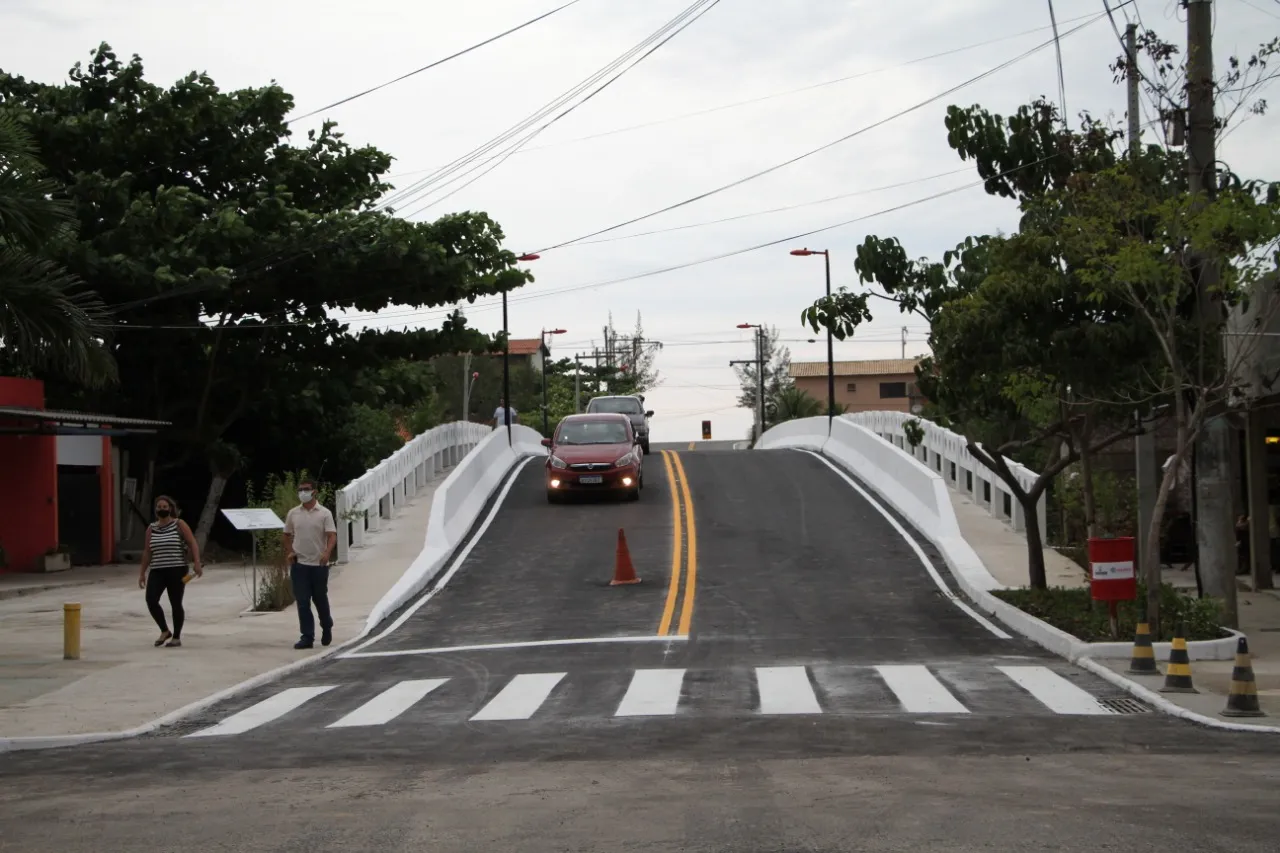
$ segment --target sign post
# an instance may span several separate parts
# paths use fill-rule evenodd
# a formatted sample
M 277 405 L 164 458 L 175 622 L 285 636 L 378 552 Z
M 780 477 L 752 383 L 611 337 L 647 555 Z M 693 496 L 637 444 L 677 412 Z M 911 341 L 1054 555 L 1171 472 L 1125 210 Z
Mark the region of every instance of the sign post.
M 284 522 L 270 508 L 244 508 L 242 509 L 220 510 L 224 516 L 237 530 L 252 533 L 270 530 L 283 530 Z M 256 534 L 252 538 L 252 596 L 251 609 L 257 607 L 256 558 Z
M 712 436 L 711 424 L 711 420 L 704 420 L 702 423 L 702 440 L 711 440 Z
M 1119 639 L 1117 601 L 1134 601 L 1137 596 L 1137 584 L 1134 566 L 1135 540 L 1131 537 L 1089 538 L 1088 543 L 1091 599 L 1108 602 L 1111 632 L 1114 639 Z

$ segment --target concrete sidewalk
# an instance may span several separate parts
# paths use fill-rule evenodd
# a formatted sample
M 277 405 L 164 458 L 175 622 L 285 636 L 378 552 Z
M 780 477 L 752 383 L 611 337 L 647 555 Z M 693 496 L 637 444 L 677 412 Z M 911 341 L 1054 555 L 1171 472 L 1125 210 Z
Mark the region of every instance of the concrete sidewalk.
M 58 575 L 0 575 L 0 738 L 112 732 L 139 726 L 269 670 L 325 650 L 297 651 L 291 647 L 298 638 L 297 610 L 241 615 L 250 605 L 251 572 L 247 562 L 243 565 L 214 564 L 188 586 L 184 601 L 186 616 L 182 648 L 153 647 L 158 630 L 147 611 L 134 564 L 72 570 Z M 359 549 L 352 549 L 350 563 L 332 569 L 330 585 L 335 645 L 359 634 L 370 611 L 422 551 L 433 493 L 448 473 L 446 469 Z M 62 607 L 68 601 L 82 604 L 82 660 L 62 660 Z M 169 615 L 167 598 L 161 602 Z
M 1164 698 L 1188 710 L 1219 720 L 1280 727 L 1280 592 L 1241 590 L 1239 594 L 1240 629 L 1248 639 L 1260 704 L 1267 716 L 1259 718 L 1226 718 L 1219 713 L 1225 708 L 1233 666 L 1233 661 L 1197 661 L 1192 664 L 1193 681 L 1200 694 L 1161 694 Z M 1008 587 L 1025 587 L 1028 583 L 1027 540 L 965 496 L 949 490 L 962 534 L 981 559 L 991 575 Z M 1087 573 L 1071 559 L 1046 547 L 1045 557 L 1048 585 L 1072 588 L 1084 587 L 1088 582 Z M 1125 673 L 1128 660 L 1097 660 L 1111 670 L 1157 692 L 1163 683 L 1163 677 L 1130 676 Z M 1165 568 L 1164 580 L 1195 596 L 1195 579 L 1192 571 Z

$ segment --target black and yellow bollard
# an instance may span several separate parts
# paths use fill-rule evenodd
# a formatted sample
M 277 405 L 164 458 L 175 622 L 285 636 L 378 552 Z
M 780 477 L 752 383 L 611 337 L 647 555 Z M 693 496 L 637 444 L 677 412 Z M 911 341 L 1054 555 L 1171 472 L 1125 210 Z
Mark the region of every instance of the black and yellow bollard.
M 1255 679 L 1246 637 L 1239 637 L 1226 708 L 1220 715 L 1230 717 L 1259 717 L 1267 715 L 1260 708 Z
M 1185 626 L 1180 624 L 1171 643 L 1169 662 L 1166 673 L 1164 685 L 1160 688 L 1160 692 L 1171 693 L 1200 693 L 1192 684 L 1191 670 L 1185 635 Z
M 1149 625 L 1144 614 L 1141 621 L 1137 623 L 1130 664 L 1127 670 L 1127 674 L 1152 675 L 1160 675 L 1156 662 Z
M 77 603 L 64 603 L 64 660 L 79 660 L 81 649 L 81 605 Z

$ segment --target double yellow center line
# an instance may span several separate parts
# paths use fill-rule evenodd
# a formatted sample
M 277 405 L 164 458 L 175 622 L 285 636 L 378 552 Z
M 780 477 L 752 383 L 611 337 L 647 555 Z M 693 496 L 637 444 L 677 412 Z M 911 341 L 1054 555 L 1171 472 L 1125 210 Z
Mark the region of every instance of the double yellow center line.
M 697 544 L 695 516 L 687 478 L 681 459 L 676 452 L 664 450 L 662 454 L 670 486 L 673 510 L 673 544 L 671 577 L 664 609 L 658 630 L 658 636 L 688 635 L 692 619 L 695 598 L 697 567 Z M 683 581 L 683 594 L 678 628 L 673 633 L 673 626 Z

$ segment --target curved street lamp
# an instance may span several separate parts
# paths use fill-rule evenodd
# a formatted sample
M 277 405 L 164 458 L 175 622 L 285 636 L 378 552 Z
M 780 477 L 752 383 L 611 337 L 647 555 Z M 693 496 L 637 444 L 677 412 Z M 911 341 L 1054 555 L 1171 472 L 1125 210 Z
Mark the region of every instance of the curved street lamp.
M 826 338 L 827 342 L 828 418 L 830 424 L 835 412 L 835 387 L 832 331 L 828 325 Z M 829 250 L 811 250 L 807 248 L 790 250 L 790 254 L 794 256 L 803 257 L 818 255 L 824 256 L 826 277 L 826 297 L 831 297 L 831 279 Z

